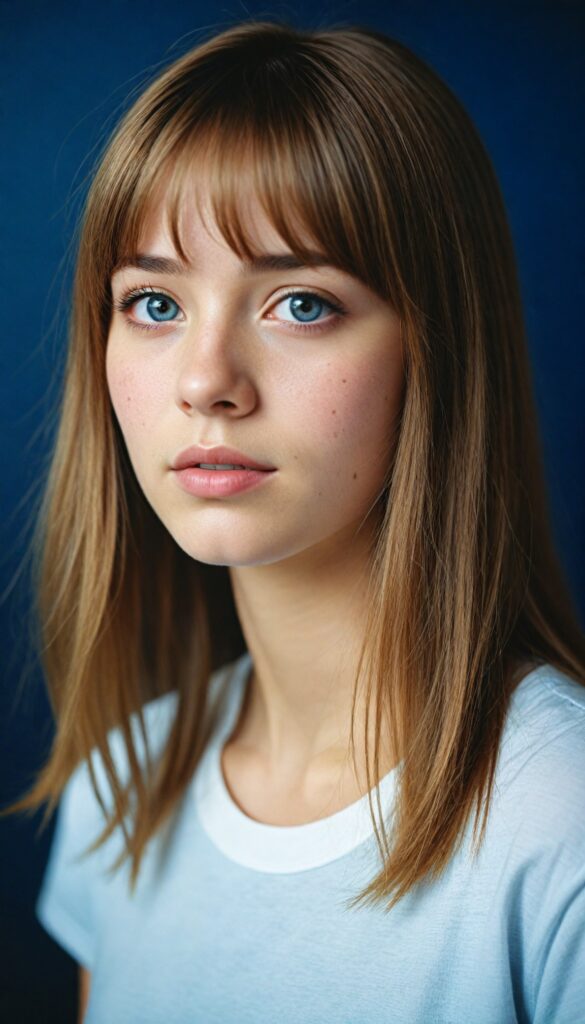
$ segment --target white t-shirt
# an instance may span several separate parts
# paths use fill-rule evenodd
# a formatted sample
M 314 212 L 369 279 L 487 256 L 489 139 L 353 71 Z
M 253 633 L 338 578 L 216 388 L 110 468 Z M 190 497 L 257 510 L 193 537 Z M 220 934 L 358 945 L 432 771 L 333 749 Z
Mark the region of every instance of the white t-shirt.
M 101 831 L 103 816 L 91 790 L 86 765 L 78 767 L 63 793 L 50 855 L 36 909 L 43 927 L 93 975 L 85 1024 L 451 1024 L 583 1024 L 585 1020 L 585 689 L 548 665 L 527 674 L 513 696 L 500 751 L 494 796 L 485 841 L 475 862 L 470 855 L 472 822 L 447 870 L 435 882 L 421 884 L 388 913 L 380 907 L 348 910 L 342 902 L 362 889 L 381 866 L 366 796 L 328 818 L 295 827 L 270 826 L 246 816 L 229 794 L 219 762 L 223 743 L 235 725 L 252 665 L 247 653 L 211 677 L 211 693 L 225 686 L 226 702 L 215 732 L 182 802 L 164 852 L 160 833 L 148 845 L 134 898 L 128 892 L 129 861 L 112 876 L 105 873 L 124 843 L 119 830 L 101 848 L 75 865 L 74 858 Z M 177 702 L 174 692 L 145 705 L 146 726 L 154 747 L 163 742 Z M 387 821 L 395 795 L 395 768 L 380 781 L 380 799 Z M 111 734 L 113 755 L 123 769 L 124 749 L 117 729 Z M 106 779 L 96 759 L 99 783 Z

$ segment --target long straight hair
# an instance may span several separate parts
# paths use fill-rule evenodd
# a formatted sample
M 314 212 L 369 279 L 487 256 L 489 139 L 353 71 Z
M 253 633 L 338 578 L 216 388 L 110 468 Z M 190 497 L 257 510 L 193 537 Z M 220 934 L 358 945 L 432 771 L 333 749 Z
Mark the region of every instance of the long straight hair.
M 241 259 L 256 254 L 240 205 L 249 192 L 259 198 L 271 222 L 296 256 L 308 263 L 306 233 L 335 265 L 360 279 L 398 311 L 406 354 L 405 383 L 397 439 L 382 493 L 371 563 L 368 617 L 353 691 L 351 749 L 355 758 L 354 720 L 358 693 L 376 720 L 373 765 L 364 726 L 369 806 L 383 867 L 347 905 L 394 905 L 425 877 L 436 877 L 449 862 L 473 812 L 476 850 L 484 838 L 501 737 L 511 694 L 527 669 L 548 663 L 585 686 L 585 640 L 552 537 L 513 244 L 496 174 L 470 117 L 440 77 L 402 43 L 362 26 L 301 30 L 280 21 L 249 20 L 205 40 L 159 73 L 120 120 L 96 169 L 81 221 L 60 419 L 33 542 L 40 651 L 56 725 L 51 754 L 27 794 L 1 813 L 34 809 L 46 802 L 44 828 L 73 770 L 85 760 L 107 825 L 88 853 L 121 827 L 126 842 L 114 868 L 131 857 L 130 887 L 133 892 L 146 843 L 171 817 L 206 748 L 211 726 L 206 710 L 210 674 L 245 651 L 227 567 L 200 564 L 180 549 L 149 505 L 136 481 L 108 395 L 104 358 L 112 311 L 111 274 L 121 257 L 134 253 L 155 195 L 162 194 L 176 249 L 186 259 L 181 237 L 181 197 L 203 172 L 212 190 L 212 214 L 226 242 Z M 142 709 L 146 702 L 174 690 L 177 709 L 159 756 L 151 760 Z M 391 837 L 379 801 L 380 745 L 389 740 L 400 766 Z M 120 778 L 107 735 L 116 726 L 123 740 L 129 775 Z M 92 751 L 99 751 L 113 800 L 107 807 L 93 773 Z M 146 749 L 146 767 L 139 759 L 133 720 Z M 133 830 L 124 817 L 133 798 Z M 376 821 L 371 792 L 378 793 Z

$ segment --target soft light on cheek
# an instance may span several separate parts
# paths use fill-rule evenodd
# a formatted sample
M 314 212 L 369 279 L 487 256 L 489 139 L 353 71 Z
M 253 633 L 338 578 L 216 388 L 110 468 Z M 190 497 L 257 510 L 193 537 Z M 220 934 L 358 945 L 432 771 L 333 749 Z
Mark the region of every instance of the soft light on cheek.
M 344 444 L 352 440 L 362 438 L 379 425 L 385 414 L 383 410 L 384 402 L 380 390 L 380 378 L 369 368 L 342 370 L 321 383 L 319 387 L 312 394 L 311 411 L 307 409 L 308 418 L 313 420 L 315 428 L 320 430 L 321 436 L 327 436 L 334 442 L 342 438 Z
M 336 439 L 343 435 L 345 411 L 347 399 L 338 381 L 328 377 L 326 380 L 312 381 L 288 396 L 289 411 L 285 418 L 290 423 L 296 423 L 312 445 L 317 437 L 323 442 L 334 443 Z
M 117 345 L 110 344 L 106 352 L 105 366 L 108 389 L 114 410 L 122 428 L 135 424 L 144 426 L 149 418 L 157 412 L 164 397 L 164 383 L 154 367 L 146 365 L 137 366 L 135 361 L 129 360 Z
M 124 370 L 119 367 L 113 366 L 110 361 L 107 365 L 107 380 L 110 397 L 115 410 L 118 416 L 123 416 L 130 412 L 135 404 L 134 400 L 136 396 L 136 382 L 134 373 L 128 370 Z
M 106 375 L 109 394 L 113 408 L 123 433 L 130 431 L 136 426 L 144 426 L 144 410 L 147 397 L 144 378 L 133 368 L 125 365 L 110 355 L 106 360 Z

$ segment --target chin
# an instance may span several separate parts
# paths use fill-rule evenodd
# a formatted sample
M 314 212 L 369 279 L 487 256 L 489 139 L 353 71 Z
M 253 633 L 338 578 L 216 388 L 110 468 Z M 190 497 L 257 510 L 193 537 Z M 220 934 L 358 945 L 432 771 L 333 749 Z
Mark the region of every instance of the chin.
M 203 531 L 199 531 L 197 538 L 187 536 L 183 533 L 172 533 L 173 538 L 179 547 L 190 557 L 199 562 L 209 565 L 232 567 L 260 565 L 280 561 L 284 556 L 279 552 L 268 548 L 266 542 L 262 542 L 259 538 L 237 538 L 232 535 L 225 538 L 217 538 L 205 542 L 201 535 Z

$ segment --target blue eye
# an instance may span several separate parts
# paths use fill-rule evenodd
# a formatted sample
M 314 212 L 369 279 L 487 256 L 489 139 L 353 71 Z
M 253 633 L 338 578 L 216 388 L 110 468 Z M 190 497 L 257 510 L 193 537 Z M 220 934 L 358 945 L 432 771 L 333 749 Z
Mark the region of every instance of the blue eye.
M 162 294 L 158 295 L 155 294 L 146 300 L 146 308 L 148 315 L 161 322 L 164 322 L 174 316 L 172 307 L 178 310 L 177 304 L 170 298 Z
M 315 309 L 315 307 L 323 307 L 326 303 L 317 296 L 310 293 L 296 293 L 286 299 L 281 301 L 290 301 L 289 308 L 295 316 L 299 316 L 302 321 L 310 322 L 316 319 L 319 315 L 319 308 Z
M 132 306 L 138 304 L 139 300 L 146 299 L 146 314 L 155 320 L 155 324 L 136 323 L 127 318 L 127 322 L 134 327 L 147 330 L 156 328 L 156 323 L 165 323 L 173 320 L 179 308 L 177 303 L 169 296 L 150 287 L 143 287 L 129 291 L 118 301 L 114 303 L 114 308 L 123 313 Z
M 337 320 L 346 314 L 345 309 L 340 305 L 313 292 L 296 290 L 281 296 L 272 308 L 276 308 L 286 302 L 295 319 L 286 319 L 282 320 L 290 329 L 298 331 L 316 331 L 331 327 Z M 140 300 L 146 300 L 145 307 L 146 315 L 152 319 L 151 323 L 139 322 L 126 316 L 126 322 L 131 328 L 141 330 L 156 330 L 159 324 L 173 323 L 180 308 L 176 302 L 165 293 L 157 291 L 150 285 L 136 288 L 124 294 L 118 301 L 114 302 L 114 308 L 123 313 L 131 307 L 138 304 Z M 324 309 L 335 314 L 324 319 L 321 315 Z

